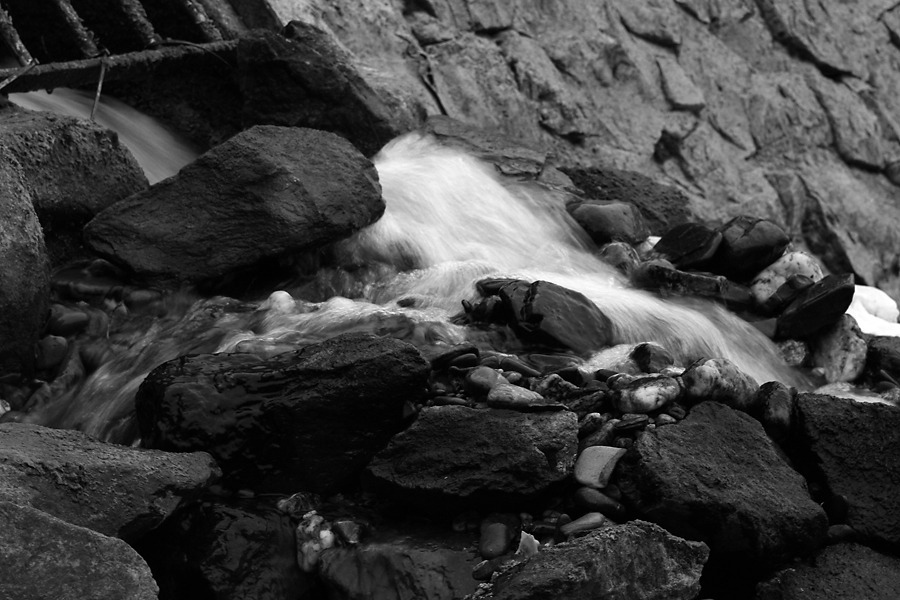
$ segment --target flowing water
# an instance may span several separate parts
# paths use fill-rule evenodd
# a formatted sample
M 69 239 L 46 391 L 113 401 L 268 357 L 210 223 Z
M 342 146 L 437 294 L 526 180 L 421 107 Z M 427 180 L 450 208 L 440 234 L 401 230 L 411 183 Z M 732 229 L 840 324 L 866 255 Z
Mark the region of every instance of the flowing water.
M 531 281 L 546 280 L 579 291 L 591 299 L 613 321 L 615 343 L 658 342 L 675 353 L 684 364 L 702 356 L 729 358 L 761 382 L 772 380 L 795 382 L 797 375 L 784 365 L 776 348 L 753 327 L 714 304 L 696 302 L 691 305 L 673 302 L 631 288 L 619 274 L 594 256 L 595 248 L 566 213 L 562 194 L 532 184 L 502 179 L 492 167 L 456 149 L 445 148 L 430 137 L 412 133 L 392 141 L 374 158 L 387 208 L 381 220 L 334 246 L 331 262 L 310 280 L 287 282 L 262 302 L 244 303 L 224 298 L 204 299 L 182 293 L 169 295 L 155 317 L 126 318 L 104 342 L 108 347 L 103 361 L 81 384 L 54 397 L 28 415 L 28 420 L 57 427 L 76 428 L 115 442 L 130 443 L 136 438 L 132 403 L 139 383 L 158 364 L 192 352 L 248 352 L 269 356 L 350 331 L 368 331 L 404 339 L 428 352 L 471 339 L 483 346 L 497 342 L 481 330 L 456 324 L 462 301 L 477 300 L 476 281 L 489 277 L 515 277 Z M 130 116 L 115 125 L 123 139 L 151 139 L 162 147 L 150 151 L 182 163 L 156 172 L 161 178 L 174 172 L 192 152 L 155 128 Z M 334 291 L 332 298 L 309 301 L 311 289 Z M 516 349 L 513 341 L 494 347 L 504 351 Z M 599 358 L 583 362 L 584 369 L 596 368 Z

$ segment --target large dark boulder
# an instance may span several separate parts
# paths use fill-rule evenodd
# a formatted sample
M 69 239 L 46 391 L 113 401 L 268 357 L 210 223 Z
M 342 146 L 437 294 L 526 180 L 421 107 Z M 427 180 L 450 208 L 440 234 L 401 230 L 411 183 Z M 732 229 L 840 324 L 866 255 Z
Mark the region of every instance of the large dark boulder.
M 16 168 L 18 162 L 8 150 L 0 147 L 0 236 L 0 343 L 0 374 L 15 372 L 32 373 L 34 366 L 34 348 L 43 327 L 48 306 L 49 270 L 43 235 L 26 183 Z
M 224 483 L 235 488 L 252 488 L 259 492 L 293 493 L 302 490 L 328 494 L 351 486 L 364 466 L 401 427 L 404 402 L 424 402 L 429 365 L 414 346 L 394 339 L 359 333 L 342 335 L 294 352 L 283 353 L 267 360 L 241 354 L 191 355 L 165 363 L 149 374 L 137 393 L 136 402 L 143 446 L 181 452 L 204 449 L 214 456 L 224 471 Z
M 746 216 L 737 216 L 719 228 L 723 238 L 707 268 L 715 273 L 724 275 L 736 281 L 747 281 L 780 257 L 791 240 L 781 227 L 769 220 Z
M 803 478 L 785 463 L 759 423 L 749 416 L 717 402 L 704 402 L 693 408 L 682 423 L 645 432 L 617 465 L 617 481 L 624 494 L 627 505 L 641 518 L 655 522 L 682 538 L 706 542 L 710 549 L 710 561 L 704 573 L 705 581 L 714 590 L 719 586 L 749 584 L 769 570 L 783 566 L 794 557 L 813 553 L 824 539 L 827 523 L 825 512 L 810 498 Z
M 776 336 L 780 338 L 789 338 L 800 339 L 808 337 L 825 328 L 838 322 L 851 304 L 855 290 L 853 274 L 829 275 L 803 290 L 787 306 L 777 319 L 776 328 Z
M 709 553 L 708 548 L 702 543 L 689 541 L 673 536 L 660 527 L 643 521 L 633 521 L 626 524 L 607 527 L 570 541 L 544 548 L 532 559 L 505 570 L 470 598 L 474 600 L 542 600 L 552 598 L 564 598 L 568 600 L 588 600 L 598 598 L 614 600 L 687 600 L 695 598 L 700 591 L 700 575 Z
M 213 502 L 203 502 L 178 513 L 172 519 L 140 541 L 136 547 L 152 568 L 163 598 L 216 598 L 222 600 L 252 599 L 257 600 L 280 600 L 286 598 L 306 598 L 315 585 L 312 576 L 301 571 L 297 561 L 297 546 L 293 524 L 289 517 L 275 510 L 274 506 L 267 508 L 229 506 Z
M 756 600 L 894 600 L 900 597 L 900 559 L 882 554 L 862 545 L 848 543 L 827 547 L 808 563 L 798 565 L 780 572 L 770 580 L 760 584 L 757 589 Z
M 821 487 L 821 502 L 833 496 L 843 496 L 847 503 L 846 523 L 856 531 L 861 540 L 889 545 L 900 549 L 900 497 L 897 493 L 900 475 L 900 408 L 880 403 L 865 403 L 818 394 L 805 393 L 798 396 L 794 408 L 794 434 L 791 439 L 791 455 L 807 477 Z
M 21 170 L 22 180 L 29 193 L 44 234 L 51 264 L 55 267 L 85 255 L 82 245 L 82 227 L 105 208 L 130 195 L 144 190 L 148 187 L 147 179 L 134 157 L 122 143 L 116 133 L 92 122 L 51 113 L 11 109 L 0 110 L 0 146 L 12 154 Z
M 243 98 L 242 119 L 245 127 L 258 124 L 305 127 L 333 132 L 349 140 L 368 156 L 372 155 L 392 138 L 418 125 L 410 119 L 404 122 L 402 111 L 395 110 L 360 74 L 360 69 L 349 54 L 330 36 L 315 26 L 294 20 L 285 29 L 282 36 L 270 31 L 255 30 L 240 38 L 237 49 L 238 67 L 237 81 Z
M 0 500 L 0 597 L 18 600 L 44 600 L 50 598 L 57 600 L 156 600 L 158 588 L 145 561 L 125 542 L 70 523 L 33 508 Z
M 535 497 L 566 478 L 574 463 L 577 446 L 577 417 L 569 411 L 542 413 L 522 413 L 509 410 L 477 409 L 455 406 L 424 408 L 413 425 L 393 438 L 388 446 L 373 459 L 367 468 L 364 483 L 371 489 L 392 499 L 434 512 L 456 511 L 471 507 L 520 505 L 526 500 Z
M 204 453 L 178 454 L 132 448 L 101 442 L 77 431 L 52 429 L 28 424 L 0 423 L 0 500 L 31 506 L 64 520 L 130 542 L 157 526 L 180 506 L 197 498 L 221 473 L 210 456 Z
M 609 318 L 583 294 L 546 281 L 525 282 L 516 279 L 500 288 L 499 295 L 516 332 L 529 342 L 556 349 L 567 349 L 579 354 L 589 354 L 609 345 L 612 335 L 612 324 Z
M 85 227 L 85 242 L 97 253 L 145 277 L 162 282 L 197 283 L 296 252 L 314 248 L 346 236 L 378 219 L 385 208 L 375 167 L 347 141 L 324 131 L 259 125 L 241 133 L 201 156 L 173 177 L 117 203 L 102 212 Z

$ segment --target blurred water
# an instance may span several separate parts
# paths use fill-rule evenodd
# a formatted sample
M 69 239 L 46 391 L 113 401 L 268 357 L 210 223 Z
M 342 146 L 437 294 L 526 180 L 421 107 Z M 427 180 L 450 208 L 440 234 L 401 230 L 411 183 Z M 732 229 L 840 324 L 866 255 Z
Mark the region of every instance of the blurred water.
M 697 302 L 688 307 L 630 288 L 617 272 L 593 256 L 594 248 L 566 212 L 562 194 L 533 184 L 503 179 L 492 168 L 459 150 L 443 147 L 433 138 L 414 133 L 393 140 L 374 158 L 387 208 L 381 220 L 334 247 L 332 264 L 320 272 L 323 288 L 335 289 L 337 295 L 323 302 L 312 302 L 302 296 L 303 286 L 286 284 L 283 290 L 274 290 L 266 301 L 248 306 L 222 298 L 200 299 L 180 294 L 170 295 L 164 317 L 137 327 L 128 335 L 119 334 L 114 353 L 82 385 L 50 401 L 29 416 L 29 420 L 58 427 L 77 428 L 111 441 L 130 443 L 136 438 L 132 400 L 141 381 L 154 366 L 191 352 L 248 352 L 268 357 L 349 331 L 367 331 L 404 339 L 428 352 L 478 336 L 474 330 L 454 323 L 463 301 L 477 299 L 475 282 L 486 277 L 515 277 L 530 281 L 546 280 L 584 293 L 613 321 L 615 343 L 657 342 L 674 352 L 685 365 L 699 357 L 727 357 L 761 382 L 775 379 L 795 384 L 795 373 L 784 365 L 776 348 L 751 326 L 714 304 Z M 149 140 L 149 164 L 143 153 L 137 158 L 157 177 L 169 176 L 192 156 L 190 149 L 152 123 L 129 116 L 114 123 L 123 140 Z M 83 107 L 88 99 L 82 93 L 60 95 L 53 96 Z

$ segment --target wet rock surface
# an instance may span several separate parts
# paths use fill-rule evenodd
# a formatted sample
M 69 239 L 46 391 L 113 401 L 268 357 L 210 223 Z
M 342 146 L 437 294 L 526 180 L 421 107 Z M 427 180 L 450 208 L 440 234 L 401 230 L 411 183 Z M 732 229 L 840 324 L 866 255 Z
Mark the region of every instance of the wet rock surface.
M 219 477 L 220 471 L 207 453 L 180 454 L 135 449 L 101 442 L 79 432 L 15 423 L 3 423 L 0 429 L 0 499 L 36 508 L 68 522 L 129 541 L 137 539 L 160 524 L 181 505 L 192 502 Z
M 85 241 L 95 252 L 145 277 L 161 282 L 197 283 L 251 266 L 264 259 L 273 259 L 342 238 L 377 219 L 385 210 L 377 175 L 371 163 L 344 139 L 326 132 L 297 128 L 258 126 L 241 133 L 208 152 L 174 176 L 145 191 L 117 203 L 96 216 L 85 228 Z
M 365 334 L 346 334 L 298 351 L 281 354 L 266 361 L 251 355 L 201 355 L 184 357 L 160 366 L 143 383 L 136 399 L 143 446 L 182 452 L 203 449 L 211 454 L 223 469 L 225 485 L 237 488 L 250 486 L 259 491 L 311 491 L 331 494 L 352 484 L 362 467 L 403 425 L 403 403 L 424 400 L 428 364 L 413 346 L 397 340 Z
M 33 508 L 0 500 L 0 561 L 3 565 L 0 575 L 0 596 L 20 600 L 37 600 L 47 598 L 56 598 L 64 600 L 89 599 L 156 600 L 158 588 L 145 561 L 125 542 L 70 523 Z

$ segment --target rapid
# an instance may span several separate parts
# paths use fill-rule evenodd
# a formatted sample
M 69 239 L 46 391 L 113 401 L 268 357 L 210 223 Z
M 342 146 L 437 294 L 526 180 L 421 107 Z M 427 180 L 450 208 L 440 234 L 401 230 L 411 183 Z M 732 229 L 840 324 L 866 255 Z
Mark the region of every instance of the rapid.
M 786 366 L 774 345 L 750 325 L 715 304 L 664 299 L 632 288 L 622 276 L 595 256 L 595 247 L 565 211 L 564 194 L 546 187 L 502 177 L 492 167 L 459 149 L 443 146 L 431 136 L 412 132 L 391 141 L 374 158 L 387 209 L 379 221 L 328 249 L 327 256 L 313 276 L 288 278 L 264 296 L 237 300 L 223 297 L 204 298 L 187 290 L 166 294 L 153 315 L 129 314 L 124 306 L 113 306 L 114 333 L 99 341 L 107 350 L 101 365 L 27 415 L 27 421 L 55 427 L 79 429 L 108 441 L 130 444 L 138 440 L 132 400 L 142 380 L 157 365 L 189 353 L 248 352 L 267 357 L 350 331 L 366 331 L 410 341 L 428 356 L 449 345 L 469 341 L 498 351 L 515 352 L 517 347 L 498 343 L 478 329 L 460 324 L 461 302 L 478 300 L 475 283 L 484 278 L 511 277 L 530 281 L 545 280 L 583 293 L 612 320 L 614 341 L 619 344 L 656 341 L 676 354 L 683 366 L 701 357 L 727 357 L 760 382 L 776 380 L 797 384 L 800 376 Z M 174 174 L 197 155 L 191 145 L 128 106 L 103 100 L 98 121 L 116 130 L 127 145 L 143 148 L 135 153 L 152 183 Z M 13 96 L 13 101 L 35 109 L 47 99 L 31 94 Z M 78 92 L 73 99 L 56 92 L 55 103 L 89 105 L 88 98 Z M 604 353 L 584 360 L 580 368 L 591 370 L 603 363 Z

